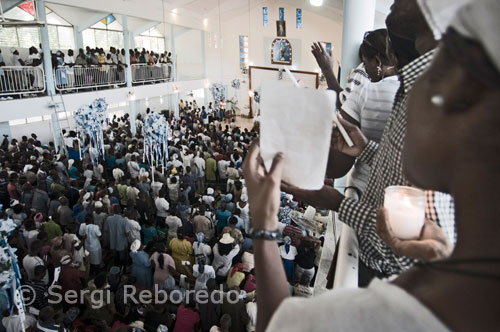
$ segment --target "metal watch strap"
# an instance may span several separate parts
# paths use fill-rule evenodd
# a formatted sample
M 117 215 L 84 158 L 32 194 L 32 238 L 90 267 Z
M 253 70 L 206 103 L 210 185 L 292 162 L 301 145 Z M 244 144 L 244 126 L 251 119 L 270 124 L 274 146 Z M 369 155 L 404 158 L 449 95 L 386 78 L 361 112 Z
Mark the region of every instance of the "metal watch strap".
M 274 231 L 271 231 L 263 229 L 255 229 L 251 228 L 249 232 L 249 236 L 253 239 L 258 239 L 274 241 L 278 241 L 282 240 L 282 236 L 278 230 Z

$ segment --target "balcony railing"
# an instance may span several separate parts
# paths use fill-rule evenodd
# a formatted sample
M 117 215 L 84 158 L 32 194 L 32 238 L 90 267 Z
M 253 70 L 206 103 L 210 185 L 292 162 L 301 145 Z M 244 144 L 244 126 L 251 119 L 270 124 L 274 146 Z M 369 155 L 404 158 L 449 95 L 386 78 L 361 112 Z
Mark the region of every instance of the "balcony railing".
M 89 67 L 75 66 L 71 67 L 67 66 L 59 66 L 54 71 L 54 77 L 56 90 L 60 91 L 64 91 L 112 86 L 125 84 L 125 68 L 114 65 L 104 65 L 100 66 L 87 66 Z
M 45 91 L 44 71 L 41 67 L 23 66 L 4 66 L 0 68 L 0 95 L 30 94 L 31 93 L 40 93 Z
M 132 83 L 140 83 L 160 81 L 171 81 L 172 77 L 172 64 L 159 64 L 155 65 L 139 64 L 131 64 L 132 78 Z

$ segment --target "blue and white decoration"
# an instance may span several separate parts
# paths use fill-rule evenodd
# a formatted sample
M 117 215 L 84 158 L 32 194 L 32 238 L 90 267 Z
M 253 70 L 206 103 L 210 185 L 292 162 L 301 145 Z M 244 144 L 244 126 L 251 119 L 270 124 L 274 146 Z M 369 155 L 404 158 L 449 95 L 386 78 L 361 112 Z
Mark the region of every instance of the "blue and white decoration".
M 226 87 L 222 84 L 218 83 L 214 83 L 211 87 L 211 91 L 214 101 L 215 110 L 219 110 L 220 108 L 220 104 L 225 100 L 226 92 Z
M 78 127 L 79 134 L 88 135 L 90 139 L 88 147 L 84 147 L 85 151 L 88 148 L 92 161 L 97 164 L 100 153 L 104 158 L 105 154 L 103 136 L 103 126 L 106 122 L 108 105 L 105 100 L 105 98 L 96 98 L 91 105 L 83 105 L 75 112 L 74 117 L 76 123 Z
M 10 310 L 11 315 L 15 314 L 14 309 L 17 309 L 17 314 L 21 316 L 21 322 L 20 331 L 25 331 L 24 321 L 24 317 L 26 309 L 23 296 L 22 295 L 23 291 L 20 280 L 21 276 L 20 270 L 15 252 L 17 248 L 13 248 L 9 245 L 8 238 L 17 226 L 11 219 L 0 220 L 0 271 L 0 289 L 4 294 L 6 299 L 12 303 L 6 303 Z
M 159 166 L 165 167 L 168 160 L 168 146 L 169 126 L 164 116 L 154 112 L 151 112 L 145 116 L 143 122 L 142 133 L 144 137 L 144 151 L 143 162 L 147 160 L 152 167 Z
M 234 100 L 237 100 L 238 95 L 238 91 L 240 88 L 241 84 L 240 80 L 236 78 L 232 80 L 231 85 L 234 90 Z

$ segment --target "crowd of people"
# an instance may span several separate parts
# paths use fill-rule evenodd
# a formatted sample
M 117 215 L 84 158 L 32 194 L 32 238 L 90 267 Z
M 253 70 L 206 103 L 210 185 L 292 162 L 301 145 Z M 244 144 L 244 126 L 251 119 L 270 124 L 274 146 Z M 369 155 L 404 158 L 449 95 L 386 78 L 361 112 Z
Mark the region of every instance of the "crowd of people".
M 318 42 L 311 48 L 330 88 L 338 93 L 339 120 L 354 143 L 351 147 L 334 127 L 324 188 L 314 191 L 299 189 L 281 180 L 286 157 L 279 152 L 267 170 L 260 155 L 258 125 L 251 130 L 239 128 L 234 120 L 223 123 L 224 115 L 216 106 L 199 107 L 193 102 L 181 101 L 179 118 L 168 112 L 163 113 L 170 123 L 169 160 L 164 168 L 150 168 L 143 158 L 144 140 L 141 134 L 142 119 L 113 118 L 105 130 L 104 155 L 95 163 L 74 131 L 65 136 L 66 153 L 55 150 L 53 144 L 43 145 L 34 134 L 19 141 L 5 139 L 0 147 L 0 200 L 4 221 L 16 226 L 8 236 L 8 244 L 15 249 L 22 275 L 21 283 L 33 290 L 25 297 L 29 313 L 23 317 L 15 306 L 4 305 L 3 329 L 18 332 L 21 322 L 36 331 L 300 331 L 495 331 L 500 325 L 497 302 L 500 291 L 500 228 L 497 223 L 499 150 L 500 42 L 496 29 L 500 10 L 497 0 L 468 1 L 396 0 L 386 21 L 387 28 L 366 32 L 359 50 L 361 65 L 351 73 L 347 86 L 341 88 L 333 72 L 333 59 Z M 339 219 L 355 231 L 359 244 L 359 288 L 328 291 L 319 296 L 312 296 L 325 238 L 294 223 L 294 215 L 309 206 L 338 212 Z M 390 186 L 415 186 L 426 190 L 426 220 L 417 240 L 402 240 L 394 234 L 383 207 L 384 189 Z M 131 301 L 127 293 L 131 286 L 136 291 L 166 291 L 168 302 Z M 349 198 L 334 188 L 332 180 L 343 176 L 352 168 Z M 65 297 L 54 302 L 51 288 L 57 286 L 60 294 L 83 294 L 79 303 Z M 201 292 L 221 298 L 202 301 L 196 296 Z M 137 133 L 131 133 L 130 121 L 136 121 Z M 330 282 L 335 271 L 332 263 Z M 450 22 L 450 12 L 457 12 Z
M 213 109 L 212 104 L 199 109 L 194 101 L 181 101 L 178 121 L 169 111 L 162 112 L 171 125 L 171 139 L 168 143 L 169 161 L 164 169 L 152 169 L 143 160 L 142 116 L 136 118 L 137 134 L 132 134 L 128 115 L 121 118 L 114 117 L 105 131 L 105 154 L 96 164 L 91 161 L 89 153 L 80 151 L 85 145 L 72 130 L 64 138 L 67 152 L 55 151 L 54 144 L 41 144 L 35 133 L 18 141 L 5 138 L 1 148 L 0 196 L 4 217 L 12 219 L 18 228 L 9 238 L 10 244 L 14 247 L 23 273 L 22 284 L 36 290 L 26 301 L 29 305 L 26 324 L 41 332 L 65 328 L 74 331 L 124 331 L 132 327 L 139 331 L 156 331 L 163 326 L 171 331 L 255 331 L 256 315 L 256 282 L 252 239 L 248 237 L 250 222 L 248 195 L 241 167 L 251 141 L 258 135 L 258 131 L 236 126 L 235 121 L 224 123 L 224 113 Z M 290 292 L 299 296 L 311 296 L 313 281 L 321 253 L 321 240 L 310 235 L 291 220 L 289 211 L 300 208 L 291 195 L 283 194 L 280 217 L 284 239 L 280 251 L 287 269 Z M 134 303 L 124 297 L 124 288 L 130 284 L 140 290 L 164 290 L 173 296 L 181 291 L 181 299 L 162 305 Z M 70 291 L 89 292 L 77 305 L 64 300 L 54 305 L 48 288 L 60 286 L 54 293 L 66 294 Z M 220 302 L 198 303 L 188 295 L 187 290 L 221 292 Z M 7 332 L 18 331 L 20 316 L 6 311 L 2 321 Z M 110 297 L 97 306 L 91 292 L 110 289 Z M 228 303 L 229 291 L 237 292 L 237 302 Z
M 56 84 L 57 88 L 66 89 L 92 87 L 96 85 L 105 86 L 125 82 L 126 57 L 128 56 L 131 65 L 145 65 L 144 69 L 132 66 L 132 78 L 135 83 L 142 83 L 149 81 L 170 79 L 172 74 L 171 66 L 173 62 L 171 52 L 158 53 L 144 49 L 130 49 L 128 55 L 125 49 L 110 47 L 108 52 L 101 48 L 92 48 L 88 46 L 84 49 L 80 48 L 77 55 L 72 49 L 68 49 L 66 53 L 60 50 L 51 53 L 52 67 L 55 71 Z M 20 90 L 27 91 L 43 91 L 44 79 L 42 71 L 31 71 L 27 72 L 17 71 L 6 73 L 1 68 L 7 65 L 0 49 L 0 92 L 4 92 Z M 20 56 L 19 51 L 14 47 L 10 49 L 10 62 L 13 67 L 43 67 L 43 53 L 41 47 L 32 46 L 28 50 L 28 57 L 24 59 Z

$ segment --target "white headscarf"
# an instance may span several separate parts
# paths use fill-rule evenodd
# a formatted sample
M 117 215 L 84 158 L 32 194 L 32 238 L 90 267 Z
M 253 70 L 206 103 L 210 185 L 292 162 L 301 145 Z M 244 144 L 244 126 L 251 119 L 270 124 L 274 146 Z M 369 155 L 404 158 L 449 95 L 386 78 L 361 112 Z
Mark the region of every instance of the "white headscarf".
M 141 246 L 141 241 L 136 239 L 131 245 L 130 248 L 131 252 L 136 253 L 138 251 Z
M 476 41 L 482 45 L 490 60 L 500 73 L 500 4 L 499 0 L 476 0 L 466 5 L 459 10 L 451 25 L 459 34 L 465 37 Z
M 473 1 L 474 0 L 417 0 L 421 10 L 427 22 L 433 33 L 436 40 L 441 40 L 442 36 L 443 35 L 458 11 L 461 7 Z

